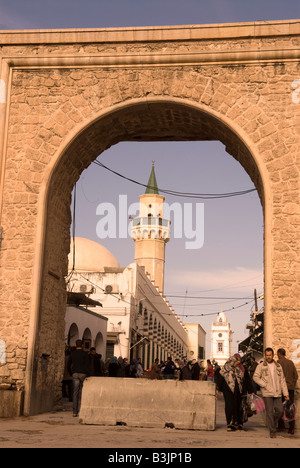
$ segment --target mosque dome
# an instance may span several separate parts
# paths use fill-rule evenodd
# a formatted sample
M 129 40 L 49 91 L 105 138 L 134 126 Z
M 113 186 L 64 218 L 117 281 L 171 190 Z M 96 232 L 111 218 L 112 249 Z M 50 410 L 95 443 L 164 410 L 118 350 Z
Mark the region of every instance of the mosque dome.
M 91 240 L 83 238 L 77 237 L 75 239 L 75 268 L 77 271 L 90 272 L 103 272 L 105 267 L 116 268 L 120 268 L 120 264 L 114 255 L 110 251 L 100 244 Z M 69 257 L 69 270 L 71 270 L 73 266 L 73 239 L 71 239 L 71 245 Z

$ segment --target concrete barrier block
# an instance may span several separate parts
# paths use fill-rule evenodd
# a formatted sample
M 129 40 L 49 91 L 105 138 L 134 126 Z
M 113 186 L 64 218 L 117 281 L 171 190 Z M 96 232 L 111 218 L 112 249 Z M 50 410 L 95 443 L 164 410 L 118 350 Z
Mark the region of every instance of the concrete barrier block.
M 144 427 L 163 428 L 167 425 L 173 426 L 177 429 L 214 431 L 216 427 L 216 385 L 211 382 L 163 380 L 109 378 L 93 377 L 85 380 L 82 395 L 81 409 L 79 415 L 80 423 L 90 425 L 114 425 L 122 423 L 132 427 Z

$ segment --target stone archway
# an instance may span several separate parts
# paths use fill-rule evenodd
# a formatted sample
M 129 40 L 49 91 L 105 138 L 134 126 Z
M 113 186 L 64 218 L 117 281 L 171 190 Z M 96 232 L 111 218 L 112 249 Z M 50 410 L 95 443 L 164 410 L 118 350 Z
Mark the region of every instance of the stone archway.
M 69 142 L 63 150 L 59 149 L 52 173 L 48 173 L 50 178 L 42 205 L 46 207 L 44 229 L 41 233 L 42 239 L 39 243 L 41 250 L 37 255 L 41 258 L 37 263 L 43 269 L 39 273 L 42 277 L 38 314 L 31 315 L 36 318 L 36 322 L 32 321 L 32 325 L 36 331 L 33 337 L 39 337 L 39 342 L 31 346 L 32 351 L 38 345 L 38 356 L 49 350 L 49 333 L 57 339 L 52 353 L 58 353 L 62 342 L 62 324 L 65 301 L 64 278 L 67 274 L 67 255 L 69 251 L 69 236 L 71 219 L 70 206 L 73 186 L 85 168 L 104 150 L 119 141 L 196 140 L 220 140 L 231 154 L 243 165 L 257 187 L 262 203 L 264 211 L 266 210 L 265 195 L 269 189 L 265 188 L 255 159 L 247 146 L 247 137 L 243 132 L 237 133 L 226 119 L 222 118 L 204 106 L 196 106 L 188 100 L 182 100 L 159 97 L 151 100 L 135 100 L 119 105 L 77 129 L 77 134 L 69 136 Z M 35 390 L 45 384 L 39 380 L 39 368 L 32 376 Z M 55 392 L 55 388 L 48 382 L 47 391 Z M 56 302 L 55 304 L 52 290 L 56 290 Z M 156 333 L 156 318 L 152 333 Z M 52 362 L 57 369 L 57 358 Z M 39 401 L 39 395 L 35 394 L 34 400 Z M 172 347 L 171 338 L 168 347 Z M 129 131 L 128 122 L 132 126 Z M 33 361 L 39 361 L 34 356 Z M 52 376 L 52 383 L 55 384 Z
M 1 311 L 0 339 L 5 339 L 12 359 L 0 369 L 0 379 L 16 381 L 25 387 L 25 415 L 50 409 L 57 395 L 63 364 L 63 324 L 66 298 L 64 279 L 66 274 L 69 239 L 71 190 L 83 171 L 102 152 L 121 141 L 149 141 L 220 140 L 234 158 L 241 163 L 257 188 L 263 206 L 265 225 L 265 266 L 266 344 L 286 348 L 290 356 L 297 351 L 299 339 L 299 229 L 299 133 L 300 108 L 293 85 L 300 72 L 300 23 L 290 21 L 273 24 L 226 25 L 218 27 L 218 31 L 212 26 L 102 31 L 8 33 L 2 34 L 6 41 L 1 50 L 1 90 L 0 114 L 1 154 L 1 177 L 0 181 L 2 242 L 0 251 Z M 41 355 L 49 356 L 47 374 L 41 372 Z

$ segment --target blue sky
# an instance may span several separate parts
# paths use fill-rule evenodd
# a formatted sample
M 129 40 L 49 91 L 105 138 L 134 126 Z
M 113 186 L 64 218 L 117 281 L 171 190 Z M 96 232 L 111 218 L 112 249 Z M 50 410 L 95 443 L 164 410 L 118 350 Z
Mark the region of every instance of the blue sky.
M 187 290 L 189 296 L 209 296 L 217 299 L 182 299 L 170 297 L 170 301 L 178 314 L 190 315 L 183 319 L 188 322 L 199 322 L 208 333 L 208 344 L 210 339 L 210 329 L 214 316 L 199 318 L 199 314 L 218 313 L 221 307 L 229 311 L 227 315 L 234 331 L 234 351 L 238 342 L 246 338 L 245 326 L 249 319 L 251 304 L 239 308 L 252 297 L 255 286 L 260 294 L 263 290 L 263 218 L 261 205 L 256 192 L 242 197 L 205 201 L 205 243 L 200 250 L 185 250 L 185 240 L 174 239 L 167 245 L 166 268 L 166 292 L 168 296 L 184 295 Z M 0 29 L 40 29 L 128 27 L 261 21 L 293 19 L 300 18 L 300 0 L 262 0 L 258 2 L 249 2 L 238 0 L 131 0 L 25 0 L 0 0 Z M 159 187 L 183 192 L 218 193 L 231 192 L 253 188 L 252 182 L 241 166 L 226 152 L 220 142 L 161 143 L 120 143 L 101 155 L 99 159 L 109 167 L 143 183 L 147 182 L 151 168 L 154 159 Z M 99 220 L 96 211 L 99 203 L 110 202 L 118 206 L 119 195 L 127 195 L 129 204 L 137 201 L 142 190 L 137 186 L 124 181 L 93 164 L 82 176 L 77 186 L 77 217 L 76 234 L 97 241 L 96 227 Z M 134 243 L 129 239 L 107 239 L 99 241 L 115 254 L 122 266 L 129 264 L 134 259 Z M 168 203 L 188 201 L 167 197 Z
M 171 239 L 166 248 L 166 262 L 165 291 L 177 313 L 190 316 L 181 318 L 187 322 L 199 322 L 208 333 L 208 341 L 211 323 L 215 317 L 211 316 L 199 317 L 199 314 L 218 313 L 223 305 L 224 311 L 251 301 L 255 287 L 260 294 L 263 290 L 263 222 L 262 207 L 258 196 L 256 192 L 244 196 L 218 200 L 196 200 L 182 199 L 166 195 L 166 200 L 169 204 L 180 203 L 184 212 L 184 203 L 192 203 L 193 217 L 193 228 L 196 221 L 196 203 L 204 203 L 204 246 L 198 250 L 186 250 L 187 239 Z M 228 155 L 220 142 L 155 142 L 153 143 L 120 143 L 101 154 L 98 160 L 108 167 L 142 183 L 147 183 L 151 170 L 153 160 L 155 160 L 156 174 L 159 187 L 182 192 L 205 193 L 226 193 L 255 188 L 252 181 L 242 167 L 232 157 Z M 94 164 L 88 170 L 84 171 L 77 185 L 77 214 L 76 231 L 78 236 L 87 237 L 101 243 L 114 253 L 123 267 L 134 259 L 134 242 L 130 239 L 112 239 L 98 240 L 96 231 L 97 223 L 103 218 L 97 215 L 97 207 L 104 202 L 108 202 L 119 208 L 119 195 L 127 195 L 129 205 L 138 201 L 140 195 L 144 192 L 143 188 L 121 179 Z M 251 304 L 228 313 L 228 317 L 236 334 L 235 341 L 246 338 L 245 325 L 249 320 Z M 215 297 L 217 299 L 183 299 L 170 296 L 185 295 L 187 290 L 188 296 Z
M 150 0 L 38 0 L 0 0 L 0 29 L 76 28 L 118 27 L 137 26 L 173 25 L 257 21 L 291 19 L 298 19 L 300 6 L 298 0 L 264 0 L 252 2 L 237 0 Z

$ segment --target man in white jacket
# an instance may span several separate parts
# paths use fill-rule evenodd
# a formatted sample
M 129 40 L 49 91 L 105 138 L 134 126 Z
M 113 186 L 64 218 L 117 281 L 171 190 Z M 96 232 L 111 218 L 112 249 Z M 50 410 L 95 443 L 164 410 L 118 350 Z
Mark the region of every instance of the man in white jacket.
M 283 413 L 282 393 L 287 401 L 289 398 L 289 394 L 283 370 L 280 364 L 274 361 L 274 350 L 268 347 L 265 351 L 265 358 L 264 362 L 258 365 L 252 379 L 260 386 L 266 409 L 267 423 L 270 433 L 270 438 L 275 438 L 279 419 L 281 418 Z

